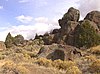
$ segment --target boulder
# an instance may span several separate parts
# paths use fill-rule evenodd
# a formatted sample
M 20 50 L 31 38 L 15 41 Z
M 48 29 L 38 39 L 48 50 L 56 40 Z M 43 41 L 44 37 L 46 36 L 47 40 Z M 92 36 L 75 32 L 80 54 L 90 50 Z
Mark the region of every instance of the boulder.
M 63 18 L 58 20 L 59 24 L 61 27 L 62 28 L 64 28 L 64 25 L 69 21 L 73 21 L 78 22 L 80 15 L 80 14 L 79 10 L 76 9 L 72 7 L 70 8 L 69 8 L 68 12 L 63 15 L 65 16 L 61 17 Z
M 65 60 L 73 60 L 75 57 L 76 59 L 78 55 L 78 57 L 83 55 L 80 53 L 82 52 L 78 51 L 78 48 L 72 46 L 66 45 L 57 44 L 53 44 L 51 45 L 46 45 L 40 49 L 39 53 L 37 54 L 38 58 L 42 58 L 41 57 L 53 60 L 58 60 L 56 59 Z
M 59 32 L 54 34 L 53 42 L 56 43 L 62 44 L 66 44 L 73 45 L 73 41 L 74 37 L 73 34 L 76 27 L 79 23 L 74 21 L 68 21 L 64 26 L 66 27 L 59 29 Z
M 69 8 L 68 12 L 65 14 L 64 15 L 62 19 L 68 19 L 69 22 L 69 20 L 72 21 L 78 21 L 80 16 L 80 14 L 79 10 L 76 9 L 72 7 L 70 8 Z
M 75 27 L 80 23 L 73 21 L 68 21 L 67 23 L 63 25 L 65 27 L 61 28 L 61 32 L 63 35 L 67 34 L 65 35 L 72 33 L 70 32 L 74 31 Z
M 100 11 L 93 11 L 89 13 L 88 13 L 85 18 L 86 19 L 87 19 L 96 23 L 100 31 Z
M 53 43 L 54 34 L 47 34 L 49 35 L 45 35 L 44 34 L 43 39 L 45 45 L 49 45 Z
M 51 34 L 54 34 L 59 33 L 60 30 L 58 29 L 54 29 Z

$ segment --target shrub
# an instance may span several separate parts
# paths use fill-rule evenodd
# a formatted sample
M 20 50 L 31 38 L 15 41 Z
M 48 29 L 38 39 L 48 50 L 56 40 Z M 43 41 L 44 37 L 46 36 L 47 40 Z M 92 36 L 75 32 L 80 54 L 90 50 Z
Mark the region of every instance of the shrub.
M 56 60 L 53 62 L 53 66 L 57 68 L 58 69 L 67 70 L 67 68 L 77 65 L 73 62 L 71 61 L 64 61 L 60 60 Z
M 22 62 L 28 62 L 30 58 L 31 57 L 27 54 L 23 53 L 14 53 L 12 54 L 11 54 L 8 58 L 12 60 L 17 63 L 24 61 Z
M 76 28 L 75 35 L 75 46 L 79 48 L 82 47 L 91 48 L 89 47 L 95 46 L 100 44 L 100 37 L 94 27 L 92 26 L 91 25 L 90 21 L 86 20 L 82 23 L 82 24 L 77 26 Z
M 44 43 L 44 42 L 41 37 L 38 39 L 34 39 L 32 43 L 32 45 L 43 45 Z
M 13 61 L 8 61 L 2 66 L 3 70 L 3 73 L 11 74 L 9 73 L 12 72 L 15 74 L 26 74 L 30 71 L 24 67 L 25 66 L 15 64 Z
M 90 51 L 91 53 L 100 55 L 100 45 L 95 47 L 90 48 Z
M 90 65 L 90 68 L 91 72 L 100 73 L 100 59 L 97 60 Z
M 18 35 L 16 36 L 15 36 L 13 40 L 13 44 L 18 45 L 23 43 L 24 41 L 24 37 L 22 35 Z
M 96 60 L 96 56 L 94 55 L 91 55 L 83 57 L 88 60 L 86 61 L 94 62 Z
M 45 58 L 39 58 L 36 63 L 42 66 L 49 67 L 53 66 L 52 65 L 52 61 Z
M 10 48 L 11 47 L 13 42 L 13 38 L 9 32 L 6 38 L 5 43 L 5 44 L 7 48 Z
M 16 69 L 18 70 L 15 70 L 19 72 L 19 74 L 28 74 L 29 72 L 30 71 L 23 66 L 22 65 L 18 65 Z
M 82 71 L 80 70 L 79 69 L 77 66 L 71 66 L 73 67 L 69 67 L 66 72 L 66 74 L 82 74 Z

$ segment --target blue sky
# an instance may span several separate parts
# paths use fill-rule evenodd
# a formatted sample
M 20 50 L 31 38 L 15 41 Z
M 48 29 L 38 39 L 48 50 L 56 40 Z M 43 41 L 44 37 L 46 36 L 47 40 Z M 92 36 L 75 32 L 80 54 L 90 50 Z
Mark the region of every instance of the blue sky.
M 89 11 L 94 10 L 100 10 L 100 0 L 83 0 L 85 1 L 81 0 L 0 0 L 0 33 L 1 37 L 0 35 L 0 40 L 4 41 L 6 36 L 8 32 L 12 32 L 10 33 L 14 36 L 18 34 L 22 34 L 25 38 L 26 39 L 34 38 L 34 36 L 36 33 L 40 34 L 44 34 L 46 32 L 51 30 L 55 28 L 60 28 L 58 24 L 58 19 L 60 19 L 63 15 L 67 11 L 69 7 L 73 7 L 79 9 L 82 15 L 81 16 L 81 20 Z

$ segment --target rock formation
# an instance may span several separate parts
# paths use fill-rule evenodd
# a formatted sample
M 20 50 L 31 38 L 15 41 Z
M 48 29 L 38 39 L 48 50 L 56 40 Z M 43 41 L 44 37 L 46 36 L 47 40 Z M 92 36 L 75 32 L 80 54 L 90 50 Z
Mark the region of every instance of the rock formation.
M 43 35 L 38 36 L 37 33 L 34 40 L 36 40 L 34 41 L 38 40 L 38 44 L 41 44 L 42 41 L 42 44 L 46 45 L 50 45 L 54 43 L 68 45 L 74 46 L 80 48 L 80 47 L 84 47 L 84 44 L 86 45 L 85 48 L 88 44 L 91 47 L 92 46 L 100 44 L 100 20 L 99 22 L 100 18 L 100 12 L 98 11 L 93 11 L 87 14 L 87 16 L 83 19 L 85 20 L 79 21 L 80 14 L 79 10 L 72 7 L 70 8 L 69 8 L 68 12 L 64 14 L 62 18 L 58 20 L 59 26 L 62 28 L 58 29 L 54 29 L 51 33 L 46 33 L 42 36 Z M 11 47 L 13 45 L 17 45 L 15 46 L 22 45 L 23 45 L 23 42 L 25 46 L 24 37 L 22 35 L 18 35 L 14 37 L 12 37 L 10 33 L 7 35 L 6 42 L 5 40 L 6 47 Z M 82 40 L 82 39 L 80 40 L 77 39 L 80 39 L 80 35 L 84 36 L 81 38 L 83 38 L 83 41 L 81 42 L 78 41 L 80 41 Z M 92 40 L 94 43 L 91 43 L 91 41 L 89 43 L 89 40 Z M 86 26 L 87 27 L 81 26 L 84 24 L 88 24 L 84 26 Z M 87 34 L 86 35 L 86 37 L 84 38 L 85 35 L 83 35 L 83 34 Z M 81 30 L 82 32 L 83 33 L 82 35 L 81 32 L 80 34 Z M 84 43 L 84 41 L 85 41 L 88 43 Z M 83 42 L 83 44 L 79 45 L 81 43 Z M 90 39 L 87 40 L 87 38 L 90 38 Z M 96 35 L 94 36 L 93 36 L 92 35 Z M 92 37 L 90 37 L 91 35 L 92 36 Z M 89 35 L 90 35 L 90 36 L 87 36 Z M 77 41 L 78 43 L 77 45 Z M 86 23 L 87 22 L 89 23 Z M 86 32 L 87 31 L 89 32 Z
M 89 13 L 88 13 L 85 18 L 86 19 L 87 19 L 94 22 L 95 23 L 96 23 L 100 31 L 100 12 L 98 11 L 93 11 Z
M 62 27 L 60 29 L 55 29 L 50 34 L 43 35 L 43 40 L 45 45 L 49 45 L 53 43 L 57 43 L 57 44 L 64 44 L 64 45 L 67 44 L 68 45 L 74 46 L 77 47 L 77 43 L 76 42 L 80 40 L 77 40 L 77 35 L 79 36 L 77 33 L 79 33 L 80 34 L 80 32 L 76 32 L 79 28 L 80 27 L 80 31 L 82 28 L 81 28 L 81 25 L 84 23 L 84 24 L 86 24 L 86 21 L 90 24 L 90 27 L 92 27 L 93 29 L 90 29 L 90 30 L 94 30 L 94 32 L 95 34 L 92 35 L 98 36 L 93 38 L 95 43 L 93 45 L 95 45 L 95 43 L 98 45 L 98 43 L 100 44 L 100 41 L 99 40 L 100 40 L 100 28 L 99 28 L 100 22 L 99 21 L 100 20 L 99 16 L 100 17 L 100 12 L 99 11 L 93 11 L 87 14 L 87 16 L 85 17 L 85 19 L 81 21 L 79 21 L 80 13 L 79 10 L 76 9 L 72 7 L 71 8 L 69 8 L 68 12 L 63 15 L 63 17 L 62 17 L 63 18 L 58 20 L 59 26 Z M 92 31 L 84 33 L 85 31 L 83 30 L 84 32 L 82 32 L 84 34 L 88 33 L 88 36 L 90 32 L 92 32 Z M 88 30 L 89 31 L 89 27 L 88 28 L 85 28 L 85 30 Z M 97 38 L 97 41 L 98 43 L 95 42 L 95 39 Z M 93 40 L 89 36 L 90 40 Z M 81 47 L 84 47 L 84 45 L 81 45 Z M 78 46 L 78 48 L 80 48 L 80 46 Z M 97 34 L 99 34 L 97 35 Z M 91 33 L 92 34 L 92 33 Z M 99 36 L 99 37 L 98 37 Z M 76 38 L 75 38 L 76 37 Z M 85 40 L 84 40 L 85 41 Z M 90 43 L 89 43 L 90 44 Z
M 41 58 L 41 57 L 53 60 L 58 60 L 56 59 L 65 60 L 72 60 L 77 57 L 82 56 L 82 55 L 78 48 L 72 46 L 66 45 L 57 44 L 53 44 L 51 45 L 46 45 L 40 49 L 40 50 L 37 56 L 39 57 L 37 58 Z

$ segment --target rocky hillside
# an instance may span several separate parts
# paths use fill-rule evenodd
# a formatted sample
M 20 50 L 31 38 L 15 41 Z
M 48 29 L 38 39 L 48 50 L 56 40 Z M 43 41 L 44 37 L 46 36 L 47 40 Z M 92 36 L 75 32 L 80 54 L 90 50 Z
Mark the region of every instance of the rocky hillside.
M 79 21 L 80 13 L 80 11 L 72 7 L 70 8 L 69 8 L 68 12 L 64 14 L 62 18 L 58 20 L 60 28 L 61 29 L 55 29 L 51 32 L 50 33 L 46 33 L 43 35 L 36 35 L 34 39 L 27 40 L 26 41 L 22 35 L 18 35 L 14 37 L 9 33 L 8 34 L 6 38 L 5 42 L 0 42 L 0 74 L 100 74 L 100 12 L 98 11 L 93 11 L 87 14 L 84 20 Z
M 87 15 L 84 20 L 79 21 L 80 14 L 79 10 L 76 9 L 72 7 L 70 8 L 69 8 L 68 12 L 64 14 L 62 18 L 58 20 L 59 24 L 59 26 L 62 28 L 58 29 L 54 29 L 50 34 L 46 34 L 42 36 L 42 38 L 44 42 L 45 45 L 49 45 L 53 43 L 69 45 L 74 46 L 80 48 L 88 48 L 93 46 L 98 45 L 100 44 L 100 26 L 99 28 L 100 22 L 99 23 L 100 17 L 99 19 L 100 15 L 100 12 L 98 11 L 93 11 L 87 14 Z M 37 38 L 39 38 L 38 36 Z

